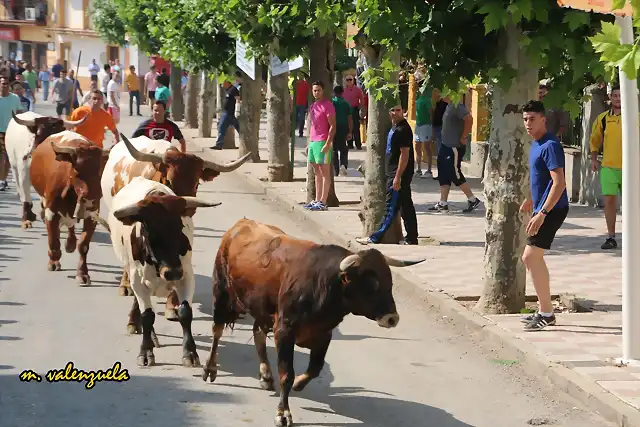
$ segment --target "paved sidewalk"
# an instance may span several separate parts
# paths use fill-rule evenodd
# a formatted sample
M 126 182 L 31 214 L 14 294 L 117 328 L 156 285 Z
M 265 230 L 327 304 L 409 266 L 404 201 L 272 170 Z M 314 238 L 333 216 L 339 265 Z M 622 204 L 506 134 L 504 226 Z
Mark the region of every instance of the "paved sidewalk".
M 524 344 L 528 350 L 520 350 L 548 367 L 557 364 L 563 366 L 582 377 L 583 385 L 572 385 L 580 391 L 573 394 L 588 401 L 594 397 L 608 403 L 595 406 L 621 425 L 636 425 L 631 421 L 640 407 L 640 368 L 612 366 L 611 359 L 621 356 L 621 250 L 604 251 L 599 248 L 604 239 L 605 223 L 602 210 L 573 204 L 566 222 L 560 231 L 547 258 L 552 280 L 552 293 L 575 295 L 581 307 L 593 310 L 585 313 L 564 313 L 558 316 L 558 326 L 536 333 L 524 333 L 518 315 L 482 316 L 503 331 L 499 334 L 503 339 L 513 341 L 520 349 Z M 466 205 L 466 197 L 458 190 L 451 191 L 449 214 L 431 213 L 426 210 L 440 199 L 437 180 L 415 178 L 412 185 L 414 202 L 416 206 L 421 242 L 421 246 L 379 245 L 375 246 L 389 256 L 424 257 L 427 261 L 416 266 L 405 268 L 400 274 L 418 287 L 432 294 L 445 294 L 456 300 L 472 301 L 480 296 L 483 284 L 484 228 L 484 206 L 469 215 L 460 212 Z M 260 154 L 263 163 L 246 163 L 239 170 L 247 179 L 263 186 L 270 196 L 290 205 L 297 213 L 348 244 L 361 235 L 361 226 L 357 215 L 359 198 L 362 193 L 363 178 L 355 169 L 364 159 L 365 151 L 350 150 L 349 177 L 336 177 L 336 192 L 343 206 L 323 212 L 308 212 L 299 207 L 305 200 L 306 159 L 302 154 L 306 141 L 303 137 L 297 140 L 293 183 L 266 183 L 267 152 L 264 119 L 261 129 Z M 214 138 L 197 140 L 195 130 L 182 129 L 193 151 L 204 151 L 204 156 L 226 161 L 237 158 L 238 150 L 213 151 L 205 148 L 213 145 Z M 481 179 L 471 177 L 470 184 L 475 194 L 483 200 Z M 462 313 L 474 305 L 468 302 L 453 309 Z M 606 390 L 630 406 L 622 405 L 601 389 Z M 535 297 L 533 286 L 528 282 L 527 295 Z M 589 392 L 584 384 L 600 385 Z M 618 217 L 618 231 L 622 227 Z

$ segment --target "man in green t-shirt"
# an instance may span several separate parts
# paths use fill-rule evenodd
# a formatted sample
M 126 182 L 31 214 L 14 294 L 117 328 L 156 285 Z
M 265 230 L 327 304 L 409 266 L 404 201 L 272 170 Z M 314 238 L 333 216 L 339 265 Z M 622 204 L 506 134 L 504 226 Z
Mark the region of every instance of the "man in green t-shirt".
M 344 91 L 343 87 L 339 85 L 334 88 L 334 96 L 332 100 L 336 113 L 336 133 L 334 139 L 334 146 L 333 163 L 336 176 L 340 175 L 347 176 L 348 158 L 348 150 L 347 141 L 351 139 L 352 133 L 352 112 L 351 107 L 347 101 L 343 97 Z
M 416 175 L 426 177 L 433 177 L 432 170 L 432 155 L 431 150 L 432 130 L 431 119 L 433 110 L 431 90 L 425 88 L 423 92 L 418 98 L 416 102 L 416 117 L 415 142 L 416 163 L 417 165 Z M 427 164 L 424 174 L 421 169 L 421 165 L 423 157 Z

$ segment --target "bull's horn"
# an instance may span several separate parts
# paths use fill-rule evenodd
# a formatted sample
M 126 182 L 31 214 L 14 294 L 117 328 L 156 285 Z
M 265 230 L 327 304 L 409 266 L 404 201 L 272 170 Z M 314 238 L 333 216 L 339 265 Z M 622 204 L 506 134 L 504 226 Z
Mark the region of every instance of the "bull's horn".
M 114 217 L 119 220 L 121 220 L 124 218 L 129 216 L 138 214 L 141 208 L 141 206 L 136 202 L 118 209 L 113 212 Z
M 107 157 L 110 155 L 110 151 L 112 150 L 108 149 L 104 149 L 103 147 L 102 152 L 102 156 Z
M 58 145 L 55 141 L 51 141 L 51 144 L 54 151 L 55 152 L 59 154 L 68 154 L 72 155 L 76 153 L 76 148 L 73 147 L 63 146 Z
M 73 121 L 63 120 L 64 126 L 68 129 L 75 127 L 80 125 L 86 121 L 89 115 L 87 113 L 82 119 L 75 121 Z
M 162 163 L 164 159 L 163 156 L 155 153 L 143 153 L 137 150 L 126 137 L 122 132 L 120 135 L 123 141 L 129 152 L 134 159 L 138 161 L 147 162 L 156 162 Z
M 357 267 L 360 263 L 362 259 L 358 254 L 347 255 L 341 262 L 340 265 L 340 270 L 344 272 L 345 272 L 351 267 Z
M 188 209 L 202 207 L 213 207 L 221 205 L 221 202 L 210 202 L 199 199 L 195 197 L 189 196 L 184 196 L 183 198 L 186 202 L 186 208 Z
M 30 127 L 31 127 L 35 126 L 35 120 L 27 120 L 19 118 L 16 116 L 15 112 L 12 112 L 12 116 L 15 122 L 23 126 Z
M 251 153 L 247 153 L 247 154 L 240 158 L 232 162 L 222 165 L 216 163 L 212 161 L 206 160 L 203 159 L 204 163 L 204 169 L 211 169 L 221 173 L 230 172 L 240 167 L 244 163 L 251 157 Z
M 411 266 L 422 262 L 426 260 L 427 259 L 413 260 L 401 260 L 390 257 L 383 255 L 388 265 L 394 267 L 402 267 Z

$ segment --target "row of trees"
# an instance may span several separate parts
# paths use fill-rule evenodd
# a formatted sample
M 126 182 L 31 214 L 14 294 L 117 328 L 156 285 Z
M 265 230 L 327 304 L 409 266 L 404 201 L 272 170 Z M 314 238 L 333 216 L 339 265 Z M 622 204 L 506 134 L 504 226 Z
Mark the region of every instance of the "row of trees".
M 513 313 L 525 305 L 525 271 L 520 259 L 525 242 L 519 206 L 527 193 L 528 164 L 527 136 L 522 124 L 520 105 L 535 97 L 539 79 L 550 78 L 554 85 L 545 100 L 548 106 L 563 107 L 575 116 L 579 112 L 583 88 L 605 77 L 606 70 L 594 48 L 614 18 L 558 7 L 556 0 L 408 0 L 402 2 L 383 0 L 305 0 L 294 2 L 266 0 L 95 0 L 92 18 L 96 29 L 108 42 L 123 44 L 125 33 L 130 43 L 149 53 L 159 53 L 172 61 L 172 76 L 179 75 L 178 63 L 194 74 L 204 72 L 206 82 L 226 78 L 235 68 L 235 39 L 241 39 L 257 61 L 256 80 L 244 77 L 241 113 L 241 152 L 252 152 L 254 161 L 259 161 L 257 145 L 261 97 L 261 76 L 272 54 L 285 61 L 301 54 L 309 59 L 311 79 L 324 81 L 328 96 L 334 80 L 336 43 L 344 45 L 347 22 L 355 23 L 360 30 L 354 40 L 366 59 L 365 83 L 369 96 L 366 173 L 363 198 L 364 233 L 369 233 L 376 228 L 384 212 L 385 135 L 390 125 L 387 110 L 390 100 L 398 97 L 397 76 L 402 58 L 426 68 L 428 77 L 424 87 L 437 87 L 457 101 L 470 82 L 490 84 L 492 96 L 492 118 L 485 183 L 486 219 L 485 288 L 476 309 L 484 312 Z M 288 74 L 273 76 L 267 74 L 267 102 L 269 154 L 269 180 L 276 181 L 291 179 L 287 146 L 289 139 Z M 201 90 L 200 116 L 208 114 L 203 106 L 214 91 L 207 82 Z M 210 117 L 200 119 L 201 134 L 210 134 Z M 187 117 L 187 124 L 196 128 L 198 120 Z M 188 92 L 194 95 L 197 82 L 192 82 Z M 172 89 L 180 90 L 178 76 Z

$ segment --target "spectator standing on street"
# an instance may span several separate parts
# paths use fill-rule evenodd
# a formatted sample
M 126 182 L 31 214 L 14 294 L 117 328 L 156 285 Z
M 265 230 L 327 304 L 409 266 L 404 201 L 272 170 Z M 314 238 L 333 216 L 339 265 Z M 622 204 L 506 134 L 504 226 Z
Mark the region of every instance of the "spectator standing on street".
M 39 72 L 38 78 L 40 82 L 43 94 L 43 100 L 46 101 L 48 100 L 49 94 L 51 74 L 46 67 L 41 68 L 43 69 Z
M 100 70 L 100 68 L 97 63 L 95 59 L 93 59 L 91 64 L 88 66 L 88 70 L 90 74 L 90 79 L 93 83 L 93 81 L 97 82 L 98 80 L 98 74 Z
M 150 71 L 145 74 L 144 81 L 144 91 L 147 95 L 148 104 L 152 110 L 155 103 L 155 93 L 157 85 L 156 79 L 159 74 L 157 73 L 155 65 L 151 65 Z
M 443 98 L 447 105 L 442 121 L 442 142 L 437 159 L 438 177 L 440 188 L 440 201 L 430 208 L 429 211 L 449 212 L 448 197 L 452 183 L 459 187 L 468 198 L 468 206 L 461 211 L 467 213 L 476 209 L 481 202 L 472 192 L 462 172 L 461 167 L 462 160 L 466 151 L 467 138 L 471 131 L 473 119 L 463 102 L 456 104 L 451 103 L 448 97 Z
M 71 114 L 71 97 L 74 89 L 71 81 L 66 78 L 66 70 L 62 69 L 59 74 L 60 77 L 55 79 L 54 83 L 53 83 L 51 96 L 53 101 L 56 105 L 56 113 L 60 119 L 64 110 L 66 116 Z
M 333 163 L 336 177 L 337 175 L 347 176 L 348 160 L 348 150 L 347 141 L 351 138 L 353 130 L 353 124 L 351 111 L 351 107 L 343 97 L 344 90 L 342 86 L 336 86 L 334 89 L 334 96 L 332 100 L 335 109 L 336 119 L 336 129 L 333 146 L 334 146 Z
M 522 107 L 524 123 L 528 134 L 533 138 L 529 154 L 530 176 L 530 195 L 521 206 L 521 212 L 533 214 L 526 227 L 528 238 L 522 259 L 531 276 L 538 299 L 539 309 L 534 315 L 523 316 L 521 320 L 525 324 L 524 331 L 537 331 L 556 324 L 551 297 L 549 273 L 544 257 L 544 251 L 550 249 L 556 234 L 567 216 L 569 209 L 564 173 L 564 151 L 556 135 L 548 131 L 546 127 L 545 109 L 541 101 L 530 101 Z
M 300 75 L 302 78 L 297 79 L 296 84 L 296 123 L 298 131 L 298 136 L 303 137 L 304 128 L 306 121 L 306 116 L 308 109 L 308 99 L 310 87 L 305 74 L 301 72 Z
M 38 78 L 37 72 L 33 68 L 28 62 L 25 66 L 26 70 L 22 74 L 25 80 L 28 84 L 30 88 L 32 97 L 31 102 L 35 105 L 36 98 Z M 32 106 L 32 112 L 33 110 L 33 105 Z
M 622 134 L 621 111 L 621 99 L 620 88 L 617 84 L 610 91 L 611 108 L 597 116 L 592 126 L 592 131 L 590 139 L 591 166 L 593 172 L 597 172 L 598 168 L 597 157 L 602 147 L 603 153 L 602 167 L 600 171 L 600 179 L 602 192 L 604 199 L 604 211 L 608 234 L 607 238 L 601 246 L 603 250 L 614 249 L 618 247 L 616 239 L 617 194 L 622 191 Z
M 131 137 L 136 137 L 144 135 L 151 139 L 158 140 L 164 140 L 171 142 L 175 139 L 179 141 L 181 151 L 186 154 L 186 142 L 182 133 L 177 125 L 166 117 L 166 104 L 162 101 L 157 100 L 155 103 L 152 112 L 152 118 L 146 120 L 140 124 Z
M 170 113 L 171 109 L 172 97 L 170 89 L 169 90 L 170 77 L 163 74 L 156 77 L 156 86 L 155 97 L 156 101 L 160 101 L 164 102 L 166 106 L 165 116 L 168 120 Z
M 119 71 L 114 71 L 112 74 L 112 78 L 109 83 L 107 89 L 107 98 L 109 101 L 109 105 L 108 110 L 117 125 L 120 121 L 120 97 L 121 87 L 119 83 L 120 79 Z
M 5 145 L 5 134 L 13 112 L 17 114 L 24 112 L 22 105 L 18 96 L 10 92 L 10 85 L 9 78 L 2 76 L 0 79 L 0 191 L 4 191 L 8 188 L 7 179 L 10 165 Z
M 135 66 L 129 66 L 129 72 L 126 77 L 126 83 L 129 94 L 129 100 L 130 116 L 133 116 L 133 98 L 137 99 L 136 100 L 137 115 L 142 116 L 140 112 L 140 87 L 138 75 L 136 73 Z
M 345 78 L 346 86 L 344 89 L 344 98 L 350 105 L 352 109 L 353 130 L 352 139 L 348 141 L 348 146 L 350 149 L 354 149 L 354 143 L 356 149 L 361 150 L 362 146 L 359 126 L 360 122 L 360 112 L 362 109 L 363 115 L 367 115 L 364 108 L 364 95 L 362 89 L 355 85 L 355 78 L 352 74 Z
M 229 126 L 233 126 L 239 134 L 240 133 L 239 122 L 235 115 L 236 102 L 241 102 L 240 92 L 242 83 L 242 75 L 240 71 L 236 71 L 236 82 L 227 89 L 222 113 L 219 119 L 218 131 L 218 135 L 216 143 L 211 149 L 222 150 L 224 143 L 224 138 Z
M 112 75 L 111 70 L 111 66 L 108 64 L 104 64 L 102 76 L 100 76 L 100 89 L 103 93 L 104 97 L 104 106 L 108 111 L 109 104 L 109 100 L 107 91 L 108 89 L 108 85 L 111 80 Z
M 23 111 L 30 111 L 31 103 L 28 97 L 25 96 L 25 89 L 24 84 L 19 81 L 16 81 L 11 84 L 13 94 L 14 92 L 20 99 Z
M 23 73 L 17 73 L 15 82 L 20 83 L 20 87 L 17 89 L 20 93 L 16 93 L 21 99 L 22 105 L 26 107 L 25 111 L 33 111 L 33 107 L 35 103 L 35 94 L 32 86 L 26 81 Z M 25 100 L 28 101 L 25 103 Z M 25 98 L 24 100 L 21 98 Z
M 386 205 L 385 213 L 379 229 L 369 237 L 355 239 L 361 244 L 375 244 L 381 242 L 385 234 L 391 226 L 400 211 L 406 233 L 405 239 L 399 244 L 418 245 L 418 230 L 416 212 L 412 199 L 411 184 L 414 173 L 413 133 L 409 124 L 403 114 L 402 106 L 398 103 L 389 110 L 393 127 L 388 132 L 386 148 L 387 165 L 386 169 L 387 179 Z
M 52 68 L 52 71 L 51 69 L 54 78 L 60 78 L 61 74 L 61 73 L 64 69 L 63 65 L 62 64 L 62 60 L 60 59 L 58 59 L 56 63 Z
M 336 112 L 333 104 L 330 100 L 325 98 L 324 91 L 324 83 L 317 81 L 312 84 L 312 93 L 315 100 L 310 107 L 309 112 L 311 123 L 309 140 L 307 146 L 307 150 L 308 162 L 312 165 L 315 175 L 315 180 L 316 200 L 304 205 L 305 209 L 316 211 L 325 211 L 328 209 L 326 205 L 329 193 L 331 181 L 331 164 L 333 157 L 333 143 L 336 132 Z
M 113 133 L 116 143 L 119 141 L 119 134 L 113 116 L 103 109 L 103 93 L 99 90 L 95 89 L 91 91 L 91 99 L 89 105 L 84 105 L 74 110 L 69 120 L 76 121 L 83 119 L 85 116 L 89 116 L 84 122 L 73 130 L 83 136 L 98 146 L 103 147 L 104 142 L 105 128 L 109 129 Z
M 425 88 L 424 92 L 419 96 L 416 102 L 416 118 L 415 141 L 415 148 L 417 168 L 416 172 L 416 176 L 433 177 L 432 170 L 432 162 L 431 141 L 433 137 L 431 122 L 431 118 L 433 113 L 432 98 L 431 90 Z M 421 165 L 423 158 L 428 165 L 423 174 L 421 169 Z

